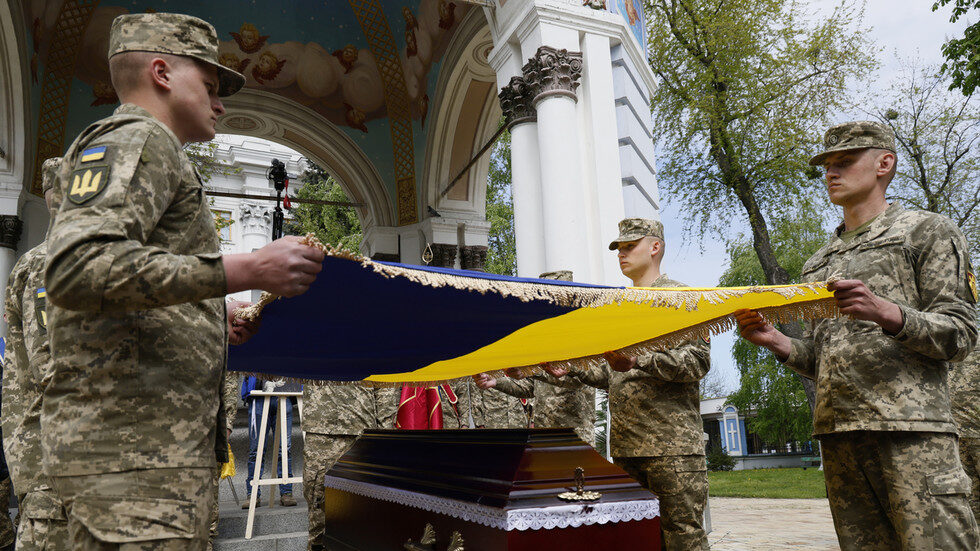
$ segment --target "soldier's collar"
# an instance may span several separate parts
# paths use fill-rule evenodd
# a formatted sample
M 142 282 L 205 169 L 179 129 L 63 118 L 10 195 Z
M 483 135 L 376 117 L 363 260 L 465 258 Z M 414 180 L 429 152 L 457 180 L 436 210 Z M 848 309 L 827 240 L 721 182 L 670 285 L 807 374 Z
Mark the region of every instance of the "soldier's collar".
M 114 109 L 114 115 L 126 115 L 146 118 L 152 121 L 166 133 L 174 142 L 179 150 L 183 149 L 183 145 L 171 129 L 165 124 L 154 116 L 148 111 L 138 105 L 130 103 L 125 103 Z
M 885 211 L 878 215 L 872 222 L 866 231 L 862 233 L 860 237 L 864 239 L 872 239 L 880 235 L 890 227 L 898 217 L 905 210 L 897 201 L 889 204 Z M 839 238 L 845 232 L 845 225 L 843 221 L 836 227 L 834 234 Z

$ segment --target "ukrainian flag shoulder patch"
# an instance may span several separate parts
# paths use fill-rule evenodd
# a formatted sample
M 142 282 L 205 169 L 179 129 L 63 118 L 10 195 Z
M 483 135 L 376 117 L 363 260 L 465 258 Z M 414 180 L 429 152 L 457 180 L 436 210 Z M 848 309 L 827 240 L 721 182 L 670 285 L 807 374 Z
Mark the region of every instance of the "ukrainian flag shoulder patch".
M 105 157 L 107 146 L 97 146 L 99 147 L 94 147 L 83 150 L 79 161 L 83 163 L 90 162 L 101 160 Z

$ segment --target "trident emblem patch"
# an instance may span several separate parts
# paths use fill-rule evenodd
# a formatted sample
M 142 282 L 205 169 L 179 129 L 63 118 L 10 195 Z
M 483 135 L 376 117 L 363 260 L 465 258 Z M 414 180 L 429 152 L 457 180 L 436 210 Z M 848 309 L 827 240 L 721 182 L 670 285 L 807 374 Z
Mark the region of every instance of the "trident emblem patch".
M 98 195 L 105 187 L 108 180 L 109 172 L 109 167 L 104 165 L 84 168 L 73 171 L 69 179 L 70 181 L 69 190 L 67 196 L 74 204 L 81 204 Z

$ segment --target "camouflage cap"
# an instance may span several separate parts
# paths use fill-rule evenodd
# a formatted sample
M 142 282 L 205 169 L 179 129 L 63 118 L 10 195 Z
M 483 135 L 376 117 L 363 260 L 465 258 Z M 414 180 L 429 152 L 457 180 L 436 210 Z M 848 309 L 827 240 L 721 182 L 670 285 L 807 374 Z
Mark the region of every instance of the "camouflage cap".
M 619 243 L 635 241 L 647 236 L 657 237 L 664 240 L 664 231 L 662 222 L 654 220 L 639 218 L 628 218 L 619 222 L 619 226 L 620 235 L 610 243 L 609 250 L 616 250 Z
M 822 165 L 827 156 L 835 152 L 872 148 L 883 149 L 895 152 L 895 136 L 893 131 L 887 126 L 881 123 L 872 121 L 853 121 L 831 127 L 824 136 L 824 146 L 826 150 L 810 159 L 809 164 L 814 166 Z
M 219 86 L 218 95 L 222 97 L 232 95 L 241 89 L 245 82 L 243 75 L 220 64 L 218 60 L 218 40 L 215 28 L 209 23 L 201 19 L 183 14 L 165 13 L 122 14 L 113 20 L 110 31 L 108 57 L 124 52 L 135 51 L 155 52 L 190 57 L 214 66 L 218 68 Z
M 539 279 L 544 279 L 564 281 L 572 281 L 573 272 L 569 270 L 559 270 L 557 271 L 546 272 L 539 275 Z
M 57 173 L 63 157 L 54 157 L 45 160 L 42 165 L 42 193 L 45 193 L 53 187 L 57 177 Z

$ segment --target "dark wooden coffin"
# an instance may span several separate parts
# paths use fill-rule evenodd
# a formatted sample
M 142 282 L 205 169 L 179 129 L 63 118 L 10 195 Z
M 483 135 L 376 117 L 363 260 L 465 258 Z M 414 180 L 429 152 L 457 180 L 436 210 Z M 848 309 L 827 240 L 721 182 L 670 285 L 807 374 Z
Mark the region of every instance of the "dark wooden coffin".
M 534 551 L 594 551 L 606 549 L 660 550 L 659 504 L 655 496 L 577 437 L 572 429 L 479 429 L 415 431 L 367 430 L 325 477 L 326 548 L 331 550 Z M 602 493 L 597 501 L 566 502 L 557 497 L 560 493 L 576 490 L 575 467 L 584 469 L 584 490 Z

